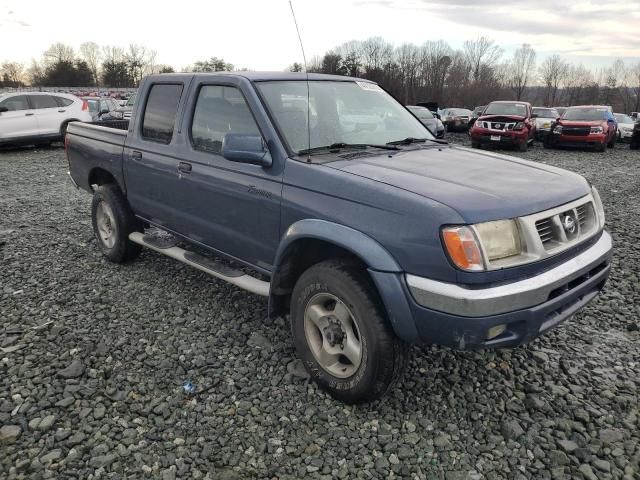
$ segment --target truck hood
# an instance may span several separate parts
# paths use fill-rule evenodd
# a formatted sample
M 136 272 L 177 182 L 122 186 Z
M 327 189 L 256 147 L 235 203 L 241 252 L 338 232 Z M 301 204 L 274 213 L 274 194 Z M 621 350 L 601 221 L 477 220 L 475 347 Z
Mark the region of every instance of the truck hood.
M 478 120 L 487 121 L 505 122 L 514 121 L 522 121 L 527 117 L 516 115 L 485 115 L 478 118 Z
M 574 173 L 553 167 L 489 152 L 482 152 L 460 147 L 432 146 L 397 152 L 330 162 L 326 166 L 409 191 L 453 208 L 466 222 L 471 223 L 510 218 L 531 214 L 558 206 L 586 195 L 590 192 L 590 187 L 584 178 Z
M 601 120 L 585 121 L 576 121 L 562 120 L 562 118 L 559 122 L 560 125 L 570 127 L 579 127 L 596 126 L 600 126 L 605 122 Z

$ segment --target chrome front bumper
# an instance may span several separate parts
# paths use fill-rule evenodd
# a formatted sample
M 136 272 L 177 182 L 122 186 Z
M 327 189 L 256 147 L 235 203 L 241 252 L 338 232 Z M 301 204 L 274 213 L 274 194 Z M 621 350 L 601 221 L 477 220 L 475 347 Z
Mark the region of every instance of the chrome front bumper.
M 416 302 L 423 307 L 454 315 L 466 317 L 483 317 L 515 311 L 539 305 L 549 300 L 552 292 L 585 275 L 589 275 L 592 269 L 599 267 L 612 250 L 612 240 L 609 232 L 603 231 L 599 240 L 590 248 L 560 265 L 531 278 L 498 286 L 481 289 L 473 289 L 458 285 L 406 274 L 406 281 L 410 291 Z

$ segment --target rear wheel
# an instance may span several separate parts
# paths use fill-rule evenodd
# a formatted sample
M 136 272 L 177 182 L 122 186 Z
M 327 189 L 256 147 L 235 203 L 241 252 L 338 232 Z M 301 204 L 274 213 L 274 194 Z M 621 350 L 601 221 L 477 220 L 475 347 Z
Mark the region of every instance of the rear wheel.
M 118 186 L 114 184 L 100 185 L 95 191 L 92 202 L 92 221 L 95 237 L 104 255 L 112 262 L 121 263 L 134 258 L 138 256 L 141 250 L 141 246 L 129 240 L 128 235 L 135 231 L 141 231 L 141 226 L 133 214 L 124 196 Z
M 337 399 L 347 403 L 358 403 L 372 401 L 382 397 L 400 378 L 405 368 L 407 353 L 406 345 L 396 337 L 388 322 L 377 293 L 370 280 L 358 265 L 333 260 L 319 263 L 305 271 L 295 285 L 291 301 L 291 328 L 296 349 L 308 372 L 318 385 Z

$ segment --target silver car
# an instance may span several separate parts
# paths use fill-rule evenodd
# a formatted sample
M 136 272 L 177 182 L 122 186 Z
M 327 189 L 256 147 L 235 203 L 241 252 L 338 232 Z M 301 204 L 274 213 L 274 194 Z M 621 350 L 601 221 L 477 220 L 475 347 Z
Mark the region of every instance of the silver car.
M 430 110 L 424 107 L 418 106 L 407 106 L 407 110 L 408 109 L 419 119 L 422 124 L 426 126 L 435 137 L 439 139 L 444 138 L 445 133 L 445 129 L 444 125 L 441 120 L 434 115 Z
M 617 135 L 617 141 L 622 142 L 630 142 L 632 137 L 634 128 L 635 122 L 629 115 L 617 113 L 614 113 L 618 126 Z
M 560 113 L 554 108 L 540 107 L 533 107 L 532 112 L 536 116 L 535 121 L 537 130 L 536 135 L 538 139 L 543 139 L 551 130 L 553 122 L 554 122 L 560 117 Z

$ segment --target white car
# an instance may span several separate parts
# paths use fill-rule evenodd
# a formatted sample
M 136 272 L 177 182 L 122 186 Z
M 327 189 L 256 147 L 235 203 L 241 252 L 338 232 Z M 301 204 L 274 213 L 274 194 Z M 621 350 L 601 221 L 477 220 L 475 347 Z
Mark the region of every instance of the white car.
M 552 124 L 557 120 L 560 116 L 559 112 L 554 108 L 540 107 L 533 107 L 532 112 L 536 116 L 535 120 L 536 126 L 536 136 L 538 139 L 542 139 L 550 132 Z
M 635 122 L 631 117 L 625 114 L 614 113 L 618 126 L 617 141 L 622 142 L 626 141 L 630 142 L 632 137 L 634 128 Z
M 30 92 L 18 92 L 0 95 L 0 145 L 34 144 L 41 145 L 47 145 L 54 141 L 63 139 L 69 122 L 76 121 L 91 122 L 92 118 L 87 102 L 73 95 L 60 93 Z

